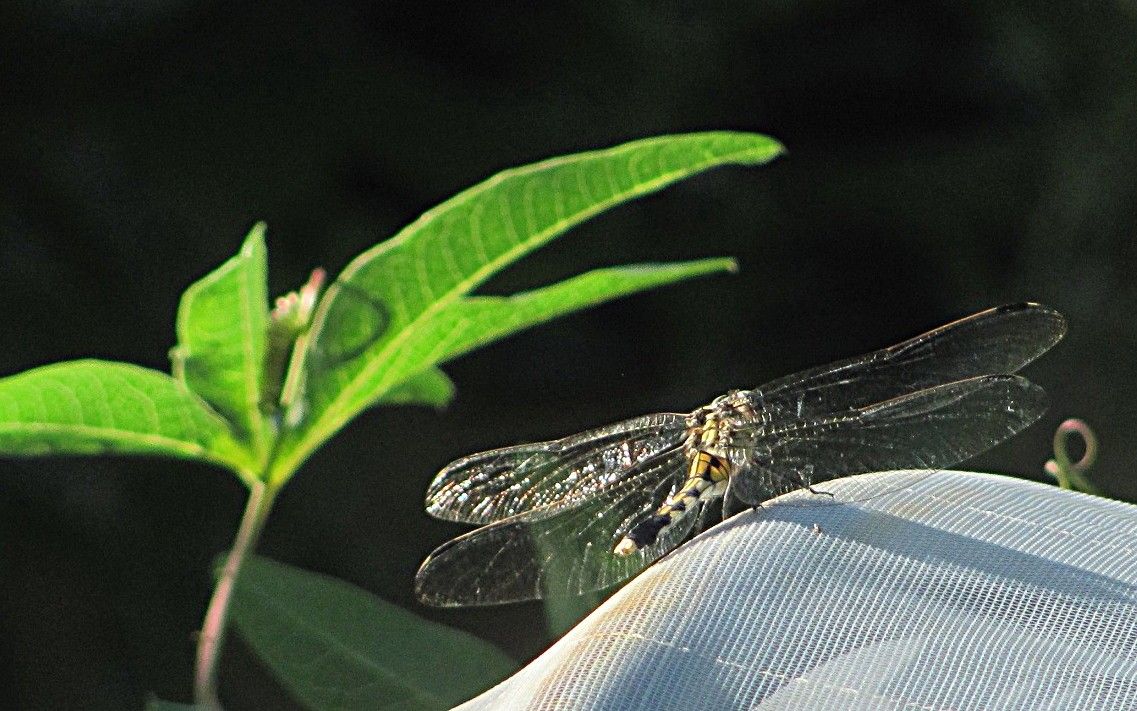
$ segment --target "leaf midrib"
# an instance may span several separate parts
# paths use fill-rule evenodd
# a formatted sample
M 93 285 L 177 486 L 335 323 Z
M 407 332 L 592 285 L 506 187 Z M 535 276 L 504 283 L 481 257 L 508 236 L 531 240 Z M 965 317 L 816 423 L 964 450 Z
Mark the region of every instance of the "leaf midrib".
M 240 328 L 241 332 L 241 345 L 244 356 L 242 360 L 246 410 L 245 416 L 249 423 L 254 447 L 260 450 L 264 442 L 264 425 L 259 408 L 260 395 L 259 390 L 260 364 L 256 362 L 253 344 L 256 335 L 253 326 L 253 306 L 250 302 L 251 296 L 256 290 L 255 280 L 261 275 L 252 275 L 252 269 L 244 268 L 239 282 L 241 313 Z M 242 256 L 247 263 L 252 263 L 255 257 L 256 247 L 247 243 L 242 250 Z M 258 451 L 253 454 L 259 459 L 262 453 Z
M 218 463 L 225 463 L 216 453 L 201 445 L 163 435 L 140 433 L 134 430 L 130 430 L 81 424 L 33 423 L 0 423 L 0 434 L 19 434 L 28 432 L 58 434 L 80 434 L 98 437 L 113 437 L 121 441 L 137 443 L 179 451 L 191 456 L 199 457 Z

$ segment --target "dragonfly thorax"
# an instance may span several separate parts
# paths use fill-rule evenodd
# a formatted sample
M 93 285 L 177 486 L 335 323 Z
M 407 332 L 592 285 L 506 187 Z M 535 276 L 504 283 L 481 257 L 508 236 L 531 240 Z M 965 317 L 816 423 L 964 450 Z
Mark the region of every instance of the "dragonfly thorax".
M 756 417 L 755 406 L 748 391 L 735 390 L 718 397 L 709 404 L 692 412 L 687 419 L 687 436 L 685 447 L 688 457 L 693 458 L 700 452 L 705 452 L 726 460 L 732 447 L 734 430 L 745 421 Z

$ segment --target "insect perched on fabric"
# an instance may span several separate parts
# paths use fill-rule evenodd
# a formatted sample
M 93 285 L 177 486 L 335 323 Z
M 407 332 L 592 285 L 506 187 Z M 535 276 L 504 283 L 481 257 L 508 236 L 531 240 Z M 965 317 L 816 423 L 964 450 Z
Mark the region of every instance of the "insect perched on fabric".
M 427 511 L 438 518 L 482 526 L 439 547 L 424 562 L 416 577 L 416 593 L 424 603 L 441 606 L 482 605 L 580 594 L 609 587 L 638 572 L 675 547 L 694 531 L 786 492 L 820 483 L 853 474 L 903 468 L 933 470 L 959 463 L 1002 442 L 1040 418 L 1045 409 L 1045 393 L 1015 372 L 1052 347 L 1066 331 L 1063 316 L 1045 306 L 1028 302 L 985 310 L 888 348 L 777 379 L 753 390 L 732 391 L 687 414 L 658 412 L 555 440 L 496 449 L 458 459 L 440 472 L 427 490 Z

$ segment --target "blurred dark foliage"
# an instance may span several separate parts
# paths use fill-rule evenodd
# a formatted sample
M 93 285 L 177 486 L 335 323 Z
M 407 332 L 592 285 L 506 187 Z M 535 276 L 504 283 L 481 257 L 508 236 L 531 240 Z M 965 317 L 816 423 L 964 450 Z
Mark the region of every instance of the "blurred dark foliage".
M 93 355 L 165 368 L 177 298 L 185 286 L 230 256 L 254 219 L 268 220 L 272 291 L 295 288 L 315 265 L 336 269 L 432 205 L 500 168 L 642 136 L 712 128 L 756 129 L 785 141 L 790 153 L 770 168 L 718 170 L 603 216 L 496 279 L 486 291 L 503 293 L 606 264 L 734 254 L 743 271 L 628 299 L 512 338 L 447 366 L 460 391 L 448 412 L 404 409 L 368 413 L 309 462 L 280 498 L 260 550 L 275 558 L 347 579 L 414 610 L 410 582 L 420 558 L 457 529 L 426 518 L 420 497 L 435 469 L 456 456 L 487 447 L 562 434 L 645 411 L 690 409 L 722 391 L 886 344 L 989 305 L 1031 298 L 1067 313 L 1071 334 L 1028 374 L 1048 389 L 1054 406 L 1044 421 L 973 466 L 1041 478 L 1053 428 L 1068 415 L 1085 418 L 1101 436 L 1097 483 L 1119 498 L 1135 498 L 1137 304 L 1137 20 L 1132 3 L 782 2 L 760 3 L 403 3 L 31 2 L 7 3 L 0 18 L 0 316 L 6 325 L 0 372 Z M 243 500 L 241 486 L 223 471 L 158 460 L 57 459 L 0 462 L 0 707 L 137 709 L 148 692 L 183 701 L 190 693 L 193 638 L 210 592 L 209 562 L 231 539 Z M 546 646 L 539 605 L 481 611 L 419 612 L 490 638 L 523 660 Z M 230 709 L 287 707 L 290 702 L 236 640 L 223 663 L 222 691 Z

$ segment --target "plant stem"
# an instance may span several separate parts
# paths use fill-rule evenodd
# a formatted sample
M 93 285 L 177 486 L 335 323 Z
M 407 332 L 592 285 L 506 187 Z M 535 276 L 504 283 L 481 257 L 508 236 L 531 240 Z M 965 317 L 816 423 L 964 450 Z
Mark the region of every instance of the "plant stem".
M 271 509 L 277 489 L 257 480 L 250 488 L 250 494 L 231 550 L 228 555 L 205 616 L 198 641 L 195 671 L 194 690 L 195 704 L 210 710 L 220 710 L 221 706 L 217 694 L 217 671 L 226 631 L 231 601 L 238 576 L 245 560 L 255 547 L 261 531 Z

